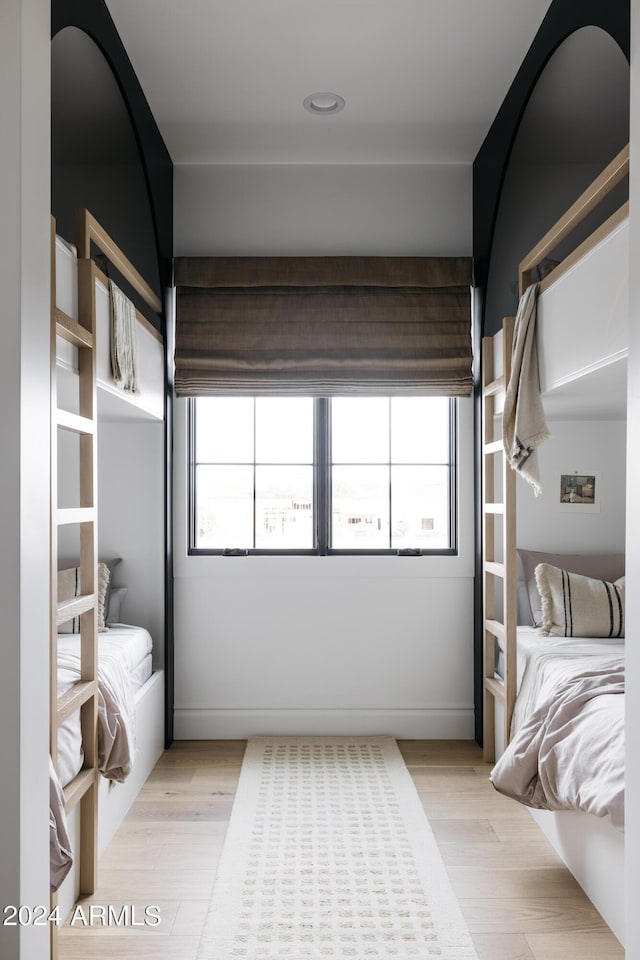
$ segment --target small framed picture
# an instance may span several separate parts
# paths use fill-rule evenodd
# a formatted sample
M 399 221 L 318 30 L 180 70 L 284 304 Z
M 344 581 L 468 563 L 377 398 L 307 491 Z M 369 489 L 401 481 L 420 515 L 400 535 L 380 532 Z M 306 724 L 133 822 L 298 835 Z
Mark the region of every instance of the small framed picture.
M 575 513 L 589 512 L 594 513 L 600 513 L 600 496 L 601 478 L 599 472 L 580 473 L 576 471 L 562 471 L 557 474 L 557 483 L 556 487 L 557 497 L 556 505 L 559 510 Z

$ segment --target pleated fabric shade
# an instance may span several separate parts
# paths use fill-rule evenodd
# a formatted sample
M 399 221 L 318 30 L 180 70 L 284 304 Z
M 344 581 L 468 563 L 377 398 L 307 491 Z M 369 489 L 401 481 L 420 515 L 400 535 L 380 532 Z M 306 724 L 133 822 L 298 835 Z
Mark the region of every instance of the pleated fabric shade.
M 175 392 L 178 397 L 219 395 L 394 396 L 410 395 L 467 396 L 472 391 L 470 302 L 471 260 L 467 258 L 370 257 L 196 258 L 186 257 L 174 260 L 177 299 Z

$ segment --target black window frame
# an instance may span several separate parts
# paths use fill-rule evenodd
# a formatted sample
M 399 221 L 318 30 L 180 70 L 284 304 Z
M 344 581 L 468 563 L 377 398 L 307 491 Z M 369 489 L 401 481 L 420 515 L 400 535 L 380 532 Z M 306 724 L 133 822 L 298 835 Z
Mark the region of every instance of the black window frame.
M 315 548 L 210 548 L 196 547 L 196 485 L 195 432 L 196 410 L 195 397 L 188 400 L 187 425 L 188 485 L 188 533 L 187 556 L 430 556 L 457 556 L 459 551 L 458 538 L 458 404 L 456 398 L 449 398 L 449 548 L 337 548 L 329 546 L 331 539 L 331 404 L 329 398 L 314 398 L 313 413 L 313 479 Z

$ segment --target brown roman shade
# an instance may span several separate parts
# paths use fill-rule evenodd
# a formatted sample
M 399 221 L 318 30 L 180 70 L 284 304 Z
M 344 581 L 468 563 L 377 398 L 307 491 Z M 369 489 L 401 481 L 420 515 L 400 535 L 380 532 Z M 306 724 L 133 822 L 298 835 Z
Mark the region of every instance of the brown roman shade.
M 413 395 L 466 396 L 471 390 L 470 258 L 361 257 L 189 258 L 175 259 L 177 306 L 175 387 L 177 396 L 236 395 Z

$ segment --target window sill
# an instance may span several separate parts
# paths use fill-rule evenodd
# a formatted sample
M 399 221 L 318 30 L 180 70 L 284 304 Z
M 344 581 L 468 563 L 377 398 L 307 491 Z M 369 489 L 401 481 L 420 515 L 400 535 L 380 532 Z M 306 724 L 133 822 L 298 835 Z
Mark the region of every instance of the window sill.
M 278 578 L 312 578 L 323 579 L 348 578 L 397 578 L 401 579 L 468 578 L 474 575 L 473 555 L 449 555 L 398 556 L 394 554 L 380 555 L 295 555 L 279 556 L 271 554 L 267 555 L 230 556 L 210 555 L 174 556 L 174 575 L 178 578 L 197 578 L 201 577 L 263 579 Z

